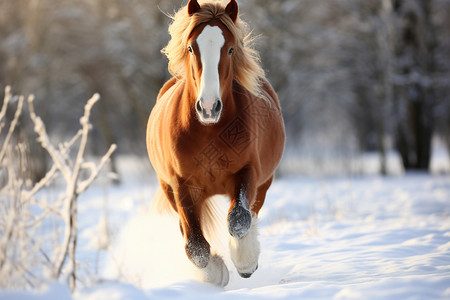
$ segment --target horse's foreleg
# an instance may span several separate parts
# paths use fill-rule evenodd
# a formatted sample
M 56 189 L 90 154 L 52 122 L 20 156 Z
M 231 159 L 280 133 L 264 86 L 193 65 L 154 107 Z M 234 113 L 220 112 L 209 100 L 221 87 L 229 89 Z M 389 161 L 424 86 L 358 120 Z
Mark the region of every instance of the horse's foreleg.
M 240 172 L 236 177 L 236 182 L 234 194 L 231 198 L 231 205 L 229 210 L 227 219 L 229 232 L 231 236 L 241 240 L 244 236 L 248 233 L 252 223 L 252 216 L 249 207 L 249 200 L 253 199 L 255 192 L 255 188 L 252 182 L 252 177 L 249 171 L 245 169 Z
M 211 254 L 210 245 L 206 240 L 201 229 L 199 215 L 199 211 L 197 211 L 195 207 L 184 207 L 179 209 L 182 232 L 185 238 L 185 249 L 188 257 L 202 272 L 202 280 L 220 286 L 224 286 L 228 284 L 229 278 L 229 272 L 222 258 L 216 254 Z
M 208 264 L 211 255 L 210 250 L 210 245 L 206 240 L 201 230 L 200 221 L 198 217 L 193 208 L 187 207 L 179 209 L 181 230 L 185 240 L 185 250 L 188 257 L 197 267 L 201 268 L 205 268 Z
M 178 180 L 173 193 L 177 208 L 180 219 L 180 226 L 181 232 L 185 240 L 185 249 L 187 256 L 191 262 L 203 271 L 203 280 L 220 286 L 224 286 L 228 283 L 229 277 L 228 271 L 221 257 L 211 253 L 210 246 L 205 238 L 201 229 L 200 210 L 199 206 L 202 201 L 194 201 L 186 183 L 180 180 Z
M 258 238 L 258 228 L 257 215 L 264 201 L 267 191 L 272 181 L 272 177 L 265 183 L 259 187 L 258 187 L 255 199 L 251 204 L 250 208 L 252 217 L 250 220 L 251 225 L 246 234 L 240 238 L 232 235 L 230 238 L 229 245 L 231 258 L 240 276 L 244 278 L 248 278 L 255 272 L 258 267 L 258 261 L 260 250 L 260 246 Z
M 188 257 L 197 267 L 202 268 L 206 267 L 210 258 L 210 246 L 204 237 L 202 232 L 198 213 L 194 202 L 190 194 L 186 182 L 180 178 L 175 178 L 169 183 L 162 181 L 160 183 L 161 187 L 174 210 L 178 213 L 180 220 L 180 230 L 186 242 L 185 247 L 186 253 Z
M 240 239 L 230 236 L 229 243 L 230 255 L 231 259 L 237 270 L 240 276 L 244 278 L 248 278 L 255 272 L 258 267 L 258 260 L 260 251 L 260 247 L 258 239 L 258 231 L 257 218 L 255 217 L 251 223 L 251 227 L 248 232 L 246 236 Z
M 188 257 L 198 268 L 206 268 L 210 258 L 210 246 L 203 234 L 201 228 L 199 210 L 195 202 L 190 195 L 187 183 L 182 178 L 177 178 L 170 186 L 172 191 L 168 193 L 169 199 L 175 203 L 176 209 L 180 219 L 180 229 L 185 241 L 185 250 Z

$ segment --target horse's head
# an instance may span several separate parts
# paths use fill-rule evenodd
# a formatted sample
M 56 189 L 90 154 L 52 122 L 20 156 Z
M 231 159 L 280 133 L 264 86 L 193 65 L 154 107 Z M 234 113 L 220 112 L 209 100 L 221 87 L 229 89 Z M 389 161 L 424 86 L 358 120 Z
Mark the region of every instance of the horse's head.
M 195 110 L 201 123 L 206 124 L 214 124 L 218 122 L 220 118 L 223 106 L 222 98 L 225 91 L 230 91 L 233 79 L 233 53 L 236 46 L 235 38 L 224 24 L 218 20 L 213 20 L 208 22 L 202 23 L 194 28 L 189 37 L 186 50 L 190 53 L 187 56 L 187 70 L 191 77 L 196 95 Z M 230 17 L 232 22 L 236 22 L 238 11 L 236 0 L 231 0 L 226 7 L 225 12 Z M 191 0 L 188 5 L 188 14 L 192 17 L 202 9 L 196 0 Z

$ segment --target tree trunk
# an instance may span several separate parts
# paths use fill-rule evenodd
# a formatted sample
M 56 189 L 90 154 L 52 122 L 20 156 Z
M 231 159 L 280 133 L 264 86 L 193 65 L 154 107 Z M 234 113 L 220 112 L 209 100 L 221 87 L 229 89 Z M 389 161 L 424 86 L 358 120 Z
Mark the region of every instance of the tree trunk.
M 396 79 L 394 83 L 394 95 L 396 103 L 396 145 L 402 159 L 405 170 L 415 169 L 428 170 L 431 156 L 431 142 L 433 130 L 433 120 L 432 109 L 435 99 L 433 88 L 432 75 L 435 69 L 434 58 L 435 37 L 430 18 L 431 0 L 413 0 L 409 1 L 393 0 L 394 15 L 397 26 L 397 35 L 395 48 L 396 66 Z

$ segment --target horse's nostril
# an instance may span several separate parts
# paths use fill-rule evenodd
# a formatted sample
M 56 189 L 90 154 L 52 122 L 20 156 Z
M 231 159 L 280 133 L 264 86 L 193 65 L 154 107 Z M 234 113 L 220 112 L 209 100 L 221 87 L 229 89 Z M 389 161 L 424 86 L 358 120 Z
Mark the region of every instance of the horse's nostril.
M 201 113 L 202 112 L 202 108 L 201 103 L 202 102 L 198 101 L 196 103 L 196 108 L 197 112 Z
M 220 112 L 222 108 L 222 101 L 220 100 L 218 100 L 215 105 L 215 108 L 214 109 L 216 113 Z

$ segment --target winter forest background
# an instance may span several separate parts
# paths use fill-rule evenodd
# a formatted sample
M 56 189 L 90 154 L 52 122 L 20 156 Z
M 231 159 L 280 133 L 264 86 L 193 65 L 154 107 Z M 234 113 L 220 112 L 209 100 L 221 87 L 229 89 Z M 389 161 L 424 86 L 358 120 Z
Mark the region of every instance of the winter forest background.
M 308 173 L 333 172 L 335 168 L 348 173 L 362 173 L 358 160 L 361 154 L 376 151 L 382 159 L 376 162 L 378 172 L 389 173 L 389 153 L 397 154 L 406 169 L 428 169 L 434 138 L 438 137 L 440 146 L 450 145 L 450 0 L 340 0 L 336 1 L 290 0 L 247 0 L 240 3 L 241 16 L 259 37 L 256 42 L 264 68 L 281 101 L 288 135 L 286 157 L 292 158 L 291 163 L 282 165 L 280 171 Z M 89 1 L 1 0 L 0 5 L 0 83 L 11 86 L 16 94 L 35 94 L 36 109 L 53 136 L 62 137 L 72 133 L 87 99 L 94 93 L 99 92 L 102 98 L 92 113 L 93 130 L 88 151 L 95 155 L 103 154 L 112 142 L 119 145 L 112 162 L 121 154 L 130 154 L 146 158 L 145 131 L 147 119 L 160 87 L 169 77 L 166 58 L 159 52 L 168 41 L 167 29 L 170 19 L 164 13 L 171 14 L 182 5 L 180 0 L 140 1 L 105 0 Z M 48 158 L 36 145 L 29 119 L 22 117 L 18 138 L 28 141 L 29 175 L 35 180 L 44 174 Z M 327 157 L 340 158 L 340 166 L 327 166 Z
M 159 90 L 169 77 L 166 58 L 160 51 L 168 41 L 169 16 L 188 0 L 0 0 L 0 98 L 5 104 L 0 107 L 0 287 L 39 287 L 43 277 L 58 278 L 66 276 L 72 289 L 77 277 L 82 286 L 88 286 L 94 262 L 97 270 L 98 252 L 109 249 L 111 236 L 118 233 L 132 196 L 144 194 L 140 186 L 138 191 L 118 188 L 137 179 L 147 188 L 156 181 L 146 154 L 145 135 L 147 120 Z M 240 15 L 258 37 L 255 42 L 264 68 L 281 101 L 287 133 L 286 151 L 277 175 L 284 179 L 274 192 L 283 199 L 297 183 L 288 176 L 305 175 L 322 178 L 328 175 L 353 176 L 372 174 L 397 175 L 419 170 L 445 176 L 435 181 L 423 174 L 407 187 L 421 195 L 417 205 L 432 198 L 440 204 L 431 208 L 441 211 L 447 224 L 450 154 L 450 0 L 239 0 Z M 314 187 L 310 194 L 310 202 L 326 200 L 324 212 L 313 209 L 313 218 L 336 215 L 332 197 Z M 77 226 L 77 199 L 98 176 L 100 188 L 90 194 L 95 204 L 84 204 L 85 214 Z M 95 234 L 106 239 L 94 243 L 95 252 L 84 253 L 83 245 L 76 260 L 77 239 L 90 240 Z M 387 176 L 382 183 L 392 189 L 392 199 L 402 201 L 407 198 L 398 196 L 396 179 Z M 356 190 L 362 194 L 368 189 L 380 187 L 364 181 Z M 428 193 L 415 185 L 425 177 L 425 188 L 436 188 L 436 193 Z M 123 206 L 103 205 L 102 198 L 109 198 Z M 375 203 L 386 194 L 381 193 L 366 197 Z M 287 210 L 274 218 L 289 218 L 289 206 L 282 206 Z M 108 209 L 115 228 L 108 228 L 106 217 Z M 308 189 L 310 183 L 302 177 L 300 189 Z M 436 224 L 441 224 L 441 216 L 433 212 Z M 91 233 L 97 224 L 104 234 Z M 86 267 L 80 263 L 84 258 L 92 264 Z M 291 212 L 297 222 L 296 203 Z M 385 212 L 381 201 L 380 216 Z M 269 228 L 271 219 L 262 224 Z M 24 99 L 34 93 L 29 102 Z M 340 181 L 333 188 L 340 189 Z

